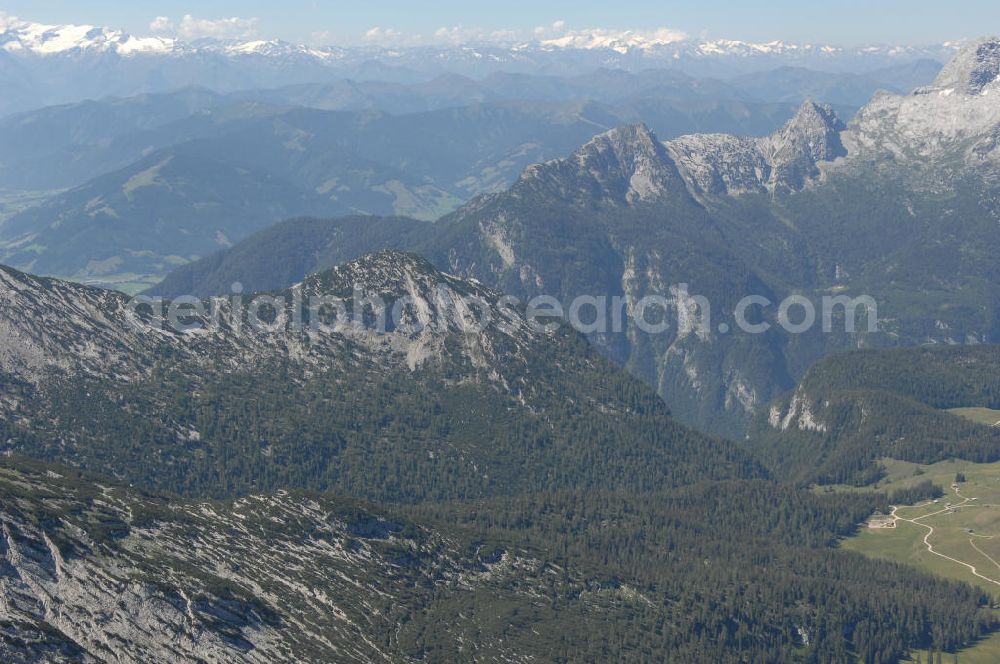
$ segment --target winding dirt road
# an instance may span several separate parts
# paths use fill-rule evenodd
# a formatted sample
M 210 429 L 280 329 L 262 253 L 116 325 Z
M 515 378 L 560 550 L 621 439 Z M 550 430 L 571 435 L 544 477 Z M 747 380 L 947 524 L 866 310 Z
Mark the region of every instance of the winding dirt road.
M 968 504 L 973 499 L 962 496 L 956 488 L 955 493 L 957 497 L 962 498 L 962 502 L 950 506 L 935 512 L 929 513 L 913 519 L 908 519 L 897 515 L 898 506 L 892 506 L 890 516 L 896 521 L 905 521 L 927 529 L 923 542 L 929 553 L 953 562 L 967 568 L 976 577 L 1000 586 L 1000 580 L 991 578 L 979 573 L 974 565 L 939 552 L 935 550 L 929 540 L 935 531 L 933 526 L 921 522 L 921 520 L 959 508 Z M 996 565 L 1000 570 L 1000 564 L 984 553 L 976 546 L 970 537 L 970 542 L 974 549 Z M 988 505 L 979 505 L 985 507 Z

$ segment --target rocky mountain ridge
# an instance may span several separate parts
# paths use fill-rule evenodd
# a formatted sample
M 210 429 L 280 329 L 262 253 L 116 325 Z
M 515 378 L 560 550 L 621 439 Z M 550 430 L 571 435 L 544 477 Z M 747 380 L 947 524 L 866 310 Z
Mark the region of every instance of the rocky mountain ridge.
M 309 277 L 289 290 L 200 300 L 190 298 L 163 304 L 147 300 L 131 306 L 126 295 L 3 271 L 0 332 L 5 351 L 0 376 L 4 389 L 0 412 L 12 428 L 2 449 L 113 473 L 156 488 L 197 496 L 229 496 L 290 486 L 396 501 L 514 494 L 543 487 L 635 485 L 661 486 L 691 475 L 715 478 L 754 476 L 762 470 L 729 443 L 697 434 L 675 422 L 655 394 L 601 357 L 570 329 L 546 329 L 527 318 L 525 310 L 475 281 L 442 274 L 424 259 L 396 251 L 384 251 Z
M 418 526 L 348 500 L 286 492 L 250 496 L 223 504 L 169 500 L 69 469 L 13 459 L 0 459 L 0 658 L 10 662 L 270 662 L 283 661 L 404 662 L 420 648 L 419 619 L 413 614 L 422 610 L 447 616 L 448 628 L 440 632 L 440 643 L 457 658 L 473 637 L 476 649 L 488 661 L 530 661 L 532 632 L 496 634 L 486 619 L 453 610 L 482 593 L 525 608 L 547 593 L 555 568 L 522 552 L 468 546 L 450 534 Z M 588 586 L 578 574 L 560 572 L 560 587 L 574 593 Z M 598 603 L 579 595 L 575 609 L 599 615 Z
M 808 101 L 784 127 L 772 135 L 760 138 L 751 138 L 717 134 L 693 134 L 667 142 L 667 147 L 685 176 L 693 192 L 699 195 L 738 195 L 748 193 L 773 192 L 777 189 L 797 191 L 819 175 L 819 164 L 847 155 L 839 137 L 845 127 L 831 107 Z
M 843 168 L 854 172 L 874 168 L 938 182 L 961 176 L 962 169 L 971 169 L 986 178 L 996 180 L 1000 129 L 1000 55 L 1000 38 L 983 38 L 960 49 L 931 85 L 917 89 L 911 95 L 877 94 L 846 126 L 829 106 L 806 102 L 795 117 L 771 136 L 756 139 L 724 135 L 687 135 L 668 142 L 667 146 L 697 195 L 738 195 L 775 191 L 775 189 L 799 190 L 826 170 Z
M 842 137 L 848 153 L 868 162 L 878 163 L 880 168 L 900 172 L 910 167 L 921 177 L 933 182 L 945 182 L 960 175 L 962 168 L 972 168 L 995 182 L 999 159 L 997 135 L 1000 124 L 1000 78 L 1000 66 L 997 54 L 1000 50 L 1000 38 L 983 38 L 960 51 L 942 71 L 933 85 L 918 89 L 911 96 L 879 95 L 860 111 Z
M 467 344 L 465 358 L 482 366 L 501 367 L 515 358 L 511 347 L 527 347 L 545 334 L 533 332 L 519 311 L 499 309 L 500 294 L 479 285 L 440 273 L 424 259 L 398 251 L 383 251 L 309 277 L 288 291 L 273 295 L 281 310 L 277 317 L 269 304 L 254 324 L 240 314 L 253 301 L 252 293 L 237 307 L 232 299 L 215 298 L 183 310 L 192 313 L 177 316 L 178 327 L 166 320 L 169 306 L 158 304 L 154 312 L 151 300 L 134 301 L 122 293 L 37 277 L 0 266 L 0 288 L 2 347 L 0 369 L 7 377 L 37 385 L 47 371 L 56 369 L 135 380 L 147 370 L 159 355 L 174 355 L 195 362 L 215 361 L 238 368 L 247 365 L 251 358 L 278 352 L 312 364 L 322 363 L 346 344 L 395 366 L 416 370 L 424 361 L 444 358 L 443 347 L 449 337 L 460 338 Z M 502 343 L 508 352 L 503 361 L 487 351 L 493 343 Z M 333 298 L 344 302 L 343 310 L 324 306 Z M 504 335 L 503 340 L 486 341 L 494 335 Z
M 576 190 L 564 192 L 568 205 L 591 205 L 595 202 L 626 205 L 647 204 L 672 191 L 676 191 L 681 182 L 669 156 L 661 143 L 644 124 L 616 128 L 598 135 L 576 150 L 570 157 L 528 167 L 511 189 L 511 195 L 517 197 L 548 194 L 571 185 Z

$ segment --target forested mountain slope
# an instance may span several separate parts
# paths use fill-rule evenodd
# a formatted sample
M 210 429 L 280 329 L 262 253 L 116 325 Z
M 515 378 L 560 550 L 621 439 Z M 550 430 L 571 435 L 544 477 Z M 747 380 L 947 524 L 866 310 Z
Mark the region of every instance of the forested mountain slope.
M 353 216 L 329 219 L 307 218 L 287 220 L 258 232 L 227 250 L 220 251 L 176 269 L 146 292 L 170 298 L 186 295 L 205 297 L 229 293 L 234 283 L 239 283 L 248 292 L 279 290 L 299 282 L 306 276 L 355 259 L 367 253 L 388 249 L 405 249 L 413 246 L 433 232 L 428 223 L 404 217 Z
M 133 326 L 126 296 L 3 270 L 2 343 L 3 413 L 16 427 L 7 449 L 109 472 L 162 489 L 190 494 L 223 496 L 287 486 L 339 491 L 357 496 L 398 500 L 504 495 L 531 490 L 583 487 L 650 489 L 704 479 L 760 476 L 760 468 L 732 444 L 698 434 L 674 421 L 655 393 L 602 358 L 580 337 L 565 329 L 550 334 L 531 325 L 520 310 L 500 306 L 499 295 L 475 283 L 442 274 L 421 258 L 385 251 L 313 276 L 291 291 L 276 292 L 288 308 L 301 306 L 306 325 L 274 332 L 227 315 L 232 302 L 221 301 L 220 326 L 211 327 L 212 306 L 186 323 L 203 323 L 202 329 L 179 332 L 147 318 L 146 325 Z M 400 312 L 379 332 L 378 309 L 353 300 L 355 290 Z M 340 297 L 349 303 L 349 318 L 324 305 L 311 310 L 312 297 Z M 487 307 L 493 323 L 477 326 L 479 306 Z M 41 316 L 48 320 L 43 331 L 34 324 Z
M 886 497 L 870 494 L 820 496 L 763 481 L 714 483 L 638 494 L 575 490 L 465 503 L 425 503 L 407 508 L 362 504 L 356 500 L 293 491 L 251 495 L 223 502 L 195 502 L 149 494 L 108 479 L 16 458 L 0 458 L 0 587 L 7 601 L 0 605 L 0 657 L 29 662 L 139 662 L 167 658 L 179 661 L 401 662 L 418 660 L 487 662 L 649 660 L 814 662 L 895 662 L 911 647 L 954 649 L 997 627 L 984 598 L 967 586 L 933 579 L 912 570 L 827 548 L 875 508 L 886 509 Z
M 869 483 L 881 475 L 877 460 L 886 457 L 928 464 L 954 457 L 979 462 L 1000 460 L 1000 429 L 971 421 L 945 411 L 958 407 L 1000 408 L 1000 347 L 989 345 L 969 346 L 857 351 L 832 355 L 811 367 L 795 391 L 774 401 L 759 417 L 747 438 L 748 445 L 777 475 L 790 480 Z
M 603 589 L 579 570 L 563 568 L 522 549 L 477 546 L 451 530 L 422 527 L 394 510 L 364 505 L 355 500 L 291 492 L 250 496 L 221 503 L 191 502 L 144 493 L 105 478 L 83 475 L 72 469 L 4 459 L 0 461 L 0 656 L 5 662 L 330 662 L 466 661 L 472 654 L 481 661 L 527 662 L 546 652 L 564 657 L 592 646 L 560 643 L 554 632 L 592 633 L 608 640 L 638 601 L 622 589 Z

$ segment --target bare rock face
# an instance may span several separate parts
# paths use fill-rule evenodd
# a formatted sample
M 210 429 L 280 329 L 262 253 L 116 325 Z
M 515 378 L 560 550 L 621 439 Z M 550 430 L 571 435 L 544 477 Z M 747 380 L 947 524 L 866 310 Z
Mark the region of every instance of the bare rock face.
M 782 187 L 793 190 L 801 189 L 810 180 L 819 175 L 818 163 L 827 162 L 846 155 L 840 136 L 845 126 L 830 106 L 807 101 L 792 120 L 776 133 L 761 142 L 772 168 L 770 184 L 771 189 Z
M 766 183 L 770 181 L 772 168 L 760 146 L 760 139 L 719 134 L 696 134 L 681 137 L 669 142 L 667 146 L 692 190 L 697 195 L 738 195 L 764 191 Z
M 670 189 L 672 184 L 677 183 L 677 173 L 663 147 L 645 125 L 635 125 L 611 131 L 597 137 L 577 151 L 575 157 L 582 170 L 612 191 L 616 191 L 629 203 L 652 200 Z
M 407 662 L 408 632 L 397 623 L 396 606 L 407 601 L 432 605 L 443 591 L 426 589 L 447 585 L 456 594 L 482 591 L 529 604 L 538 600 L 531 587 L 545 570 L 543 563 L 502 549 L 487 557 L 460 547 L 436 531 L 402 523 L 338 499 L 277 494 L 248 496 L 228 503 L 200 503 L 161 498 L 40 464 L 0 460 L 0 661 L 41 663 L 242 662 Z M 482 620 L 457 617 L 448 625 L 457 645 L 482 633 Z M 515 648 L 497 647 L 503 654 L 482 661 L 522 662 L 532 659 Z M 481 643 L 488 648 L 494 636 L 486 634 Z
M 138 369 L 133 357 L 137 349 L 151 350 L 159 340 L 141 334 L 135 329 L 116 323 L 125 319 L 127 298 L 120 293 L 95 289 L 33 276 L 0 266 L 0 372 L 30 381 L 35 379 L 49 366 L 66 368 L 72 365 L 88 372 L 118 374 L 131 373 Z
M 571 203 L 586 205 L 597 203 L 627 205 L 649 203 L 678 191 L 683 186 L 676 167 L 664 147 L 646 126 L 641 124 L 617 128 L 596 136 L 578 149 L 569 158 L 554 160 L 528 167 L 514 186 L 511 192 L 527 194 L 527 190 L 552 190 L 560 192 Z
M 0 375 L 35 386 L 49 370 L 114 377 L 127 382 L 145 375 L 154 357 L 165 355 L 184 358 L 192 364 L 225 362 L 235 370 L 271 357 L 292 357 L 307 367 L 342 361 L 344 344 L 364 349 L 385 366 L 407 365 L 411 370 L 426 362 L 438 362 L 448 338 L 462 338 L 468 361 L 501 365 L 489 349 L 501 342 L 497 334 L 519 347 L 530 343 L 534 334 L 523 319 L 508 320 L 502 331 L 495 325 L 482 330 L 481 319 L 500 320 L 502 315 L 495 305 L 499 295 L 476 283 L 461 280 L 439 272 L 424 259 L 398 251 L 383 251 L 315 276 L 279 295 L 284 304 L 307 307 L 311 297 L 337 296 L 349 303 L 356 296 L 381 296 L 387 309 L 404 300 L 397 326 L 380 329 L 354 325 L 353 312 L 338 320 L 325 320 L 322 334 L 316 334 L 306 325 L 298 332 L 289 326 L 276 333 L 243 324 L 238 330 L 228 324 L 213 325 L 213 309 L 223 323 L 231 318 L 232 304 L 221 297 L 202 303 L 203 312 L 194 320 L 184 319 L 196 329 L 182 330 L 152 319 L 146 306 L 132 306 L 125 294 L 30 275 L 0 266 Z M 489 311 L 472 310 L 477 303 L 484 303 Z
M 959 51 L 931 86 L 918 89 L 911 95 L 877 94 L 846 127 L 830 107 L 808 101 L 782 129 L 764 138 L 748 138 L 723 135 L 687 135 L 666 143 L 668 149 L 696 197 L 800 190 L 821 176 L 826 163 L 832 168 L 897 170 L 928 184 L 950 180 L 970 169 L 989 180 L 1000 180 L 1000 53 L 1000 38 L 982 38 Z
M 933 85 L 917 92 L 924 93 L 951 89 L 966 95 L 978 95 L 994 87 L 1000 77 L 1000 39 L 989 37 L 980 39 L 958 52 L 955 56 L 942 70 Z
M 752 138 L 715 134 L 698 134 L 681 137 L 666 144 L 667 148 L 678 164 L 693 193 L 697 195 L 738 195 L 747 193 L 800 190 L 821 173 L 818 164 L 847 155 L 840 136 L 845 126 L 830 106 L 807 101 L 787 124 L 771 136 Z
M 858 167 L 905 170 L 929 183 L 946 182 L 970 169 L 988 180 L 996 180 L 1000 173 L 1000 154 L 996 149 L 1000 118 L 1000 38 L 984 38 L 962 49 L 942 71 L 933 85 L 918 89 L 909 97 L 881 93 L 860 111 L 843 136 L 844 144 Z
M 292 291 L 304 301 L 335 294 L 349 301 L 357 293 L 379 295 L 387 308 L 385 329 L 378 331 L 354 325 L 352 321 L 328 321 L 336 335 L 361 348 L 386 365 L 405 363 L 408 369 L 414 370 L 425 364 L 438 364 L 447 354 L 445 347 L 448 342 L 459 340 L 460 354 L 472 366 L 480 368 L 500 367 L 522 357 L 521 352 L 534 342 L 537 335 L 522 317 L 505 317 L 497 305 L 500 295 L 476 282 L 465 280 L 439 272 L 426 259 L 399 251 L 385 251 L 365 256 L 349 263 L 309 277 Z M 501 346 L 510 354 L 502 357 L 495 350 Z M 502 328 L 488 323 L 502 320 L 506 323 Z M 398 309 L 399 316 L 393 318 L 392 309 Z

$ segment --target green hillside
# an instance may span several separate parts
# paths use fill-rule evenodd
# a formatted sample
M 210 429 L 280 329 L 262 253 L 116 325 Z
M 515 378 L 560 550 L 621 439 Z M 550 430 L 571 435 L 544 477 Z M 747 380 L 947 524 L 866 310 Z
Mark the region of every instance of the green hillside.
M 811 367 L 796 390 L 772 403 L 761 413 L 748 439 L 748 446 L 777 474 L 798 481 L 870 483 L 883 473 L 877 460 L 886 457 L 918 463 L 932 463 L 953 457 L 978 462 L 991 462 L 1000 459 L 1000 432 L 982 419 L 982 412 L 1000 405 L 1000 346 L 973 346 L 854 351 L 830 356 Z M 966 417 L 970 411 L 981 416 Z

